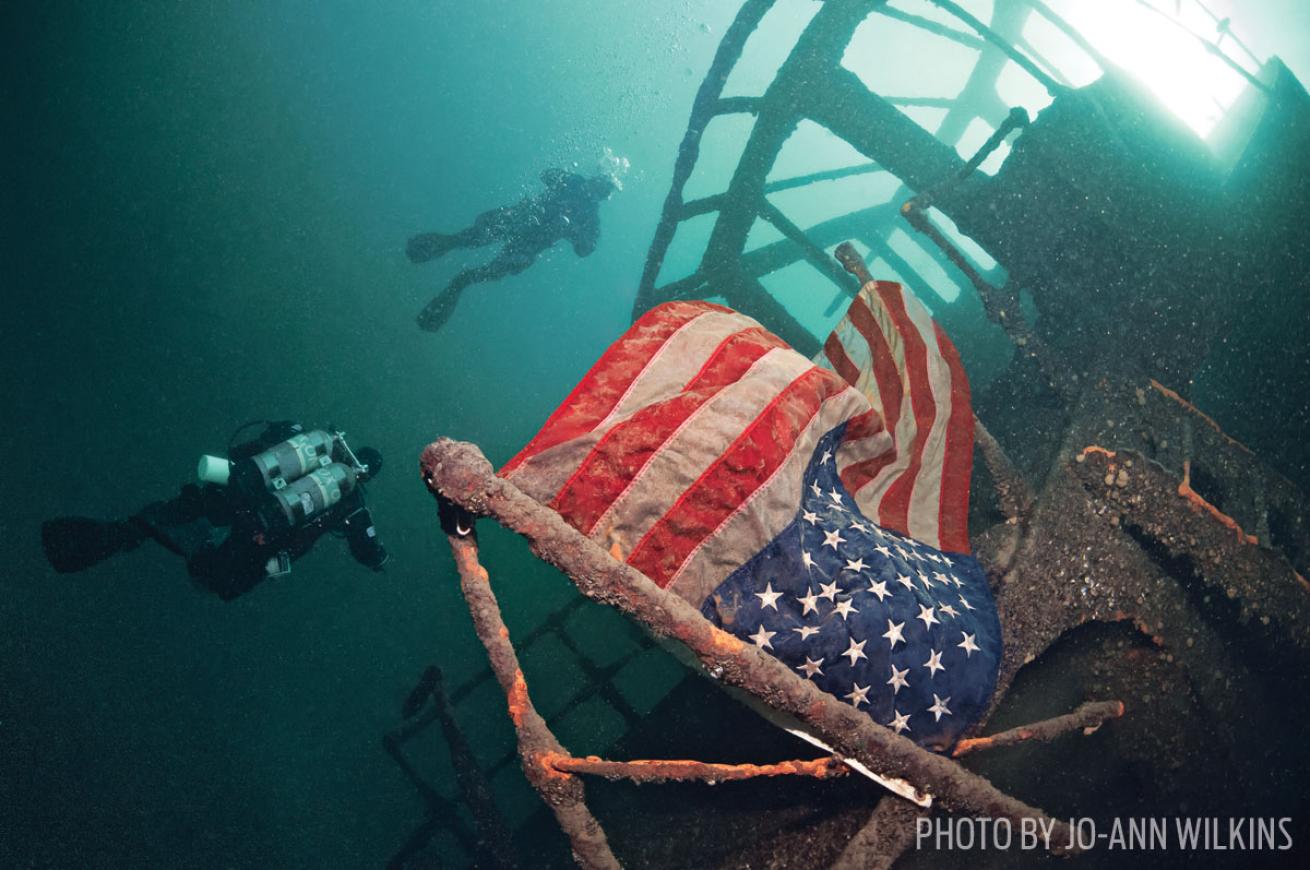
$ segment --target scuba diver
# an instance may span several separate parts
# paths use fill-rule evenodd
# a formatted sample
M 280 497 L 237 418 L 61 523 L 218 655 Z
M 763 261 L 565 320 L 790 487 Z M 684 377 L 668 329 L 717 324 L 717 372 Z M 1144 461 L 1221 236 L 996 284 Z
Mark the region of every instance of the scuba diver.
M 258 421 L 240 426 L 229 442 L 228 457 L 202 456 L 198 468 L 199 484 L 186 484 L 176 499 L 151 503 L 124 521 L 103 521 L 82 517 L 64 517 L 42 523 L 42 546 L 51 565 L 60 573 L 78 572 L 151 539 L 186 559 L 189 576 L 224 600 L 235 599 L 265 579 L 289 575 L 291 562 L 305 553 L 327 531 L 343 535 L 354 559 L 377 572 L 390 558 L 378 537 L 364 498 L 363 483 L 380 473 L 382 455 L 371 447 L 353 451 L 341 431 L 305 429 L 299 423 Z M 252 440 L 234 444 L 241 432 L 261 423 L 265 429 Z
M 599 204 L 610 196 L 617 187 L 611 176 L 601 175 L 588 178 L 558 169 L 548 169 L 539 176 L 547 189 L 538 195 L 521 199 L 518 203 L 481 213 L 471 226 L 455 234 L 426 233 L 414 237 L 407 243 L 407 255 L 413 263 L 427 262 L 457 248 L 479 247 L 502 242 L 500 252 L 489 263 L 462 271 L 418 315 L 419 328 L 436 332 L 452 314 L 462 290 L 469 285 L 519 273 L 531 266 L 539 254 L 567 238 L 578 257 L 586 257 L 594 251 L 600 235 Z

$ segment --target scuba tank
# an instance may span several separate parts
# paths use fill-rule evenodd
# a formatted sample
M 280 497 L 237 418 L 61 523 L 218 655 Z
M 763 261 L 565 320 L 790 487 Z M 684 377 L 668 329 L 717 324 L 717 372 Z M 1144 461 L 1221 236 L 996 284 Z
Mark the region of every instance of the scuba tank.
M 272 498 L 260 506 L 258 514 L 264 526 L 270 529 L 290 529 L 306 524 L 334 506 L 354 490 L 358 482 L 356 469 L 339 462 L 329 462 L 329 464 L 308 473 L 272 492 Z
M 314 430 L 295 435 L 239 463 L 236 472 L 239 484 L 251 492 L 268 491 L 277 492 L 313 471 L 326 467 L 334 461 L 332 455 L 336 440 L 333 435 L 323 430 Z

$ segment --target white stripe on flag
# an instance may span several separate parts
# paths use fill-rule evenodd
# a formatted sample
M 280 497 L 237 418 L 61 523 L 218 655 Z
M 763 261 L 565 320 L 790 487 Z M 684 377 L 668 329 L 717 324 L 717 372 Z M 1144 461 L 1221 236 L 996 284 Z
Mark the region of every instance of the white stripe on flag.
M 945 456 L 947 426 L 951 409 L 951 373 L 941 354 L 932 320 L 925 308 L 910 294 L 904 293 L 906 311 L 923 339 L 927 350 L 927 370 L 929 383 L 935 404 L 935 414 L 923 448 L 918 476 L 914 482 L 907 520 L 909 535 L 935 548 L 940 548 L 939 520 L 941 504 L 943 463 Z

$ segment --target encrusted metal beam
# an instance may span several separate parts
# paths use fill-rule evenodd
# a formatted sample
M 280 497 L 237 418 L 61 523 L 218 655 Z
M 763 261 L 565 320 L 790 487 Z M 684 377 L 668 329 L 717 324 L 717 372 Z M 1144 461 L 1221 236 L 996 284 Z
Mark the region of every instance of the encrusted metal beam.
M 476 632 L 485 647 L 493 670 L 507 697 L 509 714 L 515 729 L 524 771 L 529 782 L 551 809 L 571 844 L 575 860 L 584 868 L 616 868 L 620 866 L 610 848 L 603 830 L 585 805 L 583 785 L 580 780 L 553 767 L 547 760 L 566 754 L 530 700 L 524 676 L 490 584 L 488 573 L 479 561 L 476 535 L 470 524 L 467 529 L 457 528 L 447 535 L 460 577 L 461 589 L 468 603 Z
M 852 282 L 823 250 L 812 242 L 802 230 L 793 223 L 765 197 L 761 203 L 761 216 L 801 248 L 807 261 L 822 274 L 830 280 L 843 292 L 852 298 L 858 294 L 860 287 Z
M 990 736 L 962 739 L 952 751 L 952 757 L 958 758 L 976 751 L 1011 746 L 1032 740 L 1046 742 L 1071 731 L 1081 729 L 1088 734 L 1098 729 L 1106 720 L 1121 717 L 1125 709 L 1122 701 L 1087 702 L 1070 713 L 1039 722 L 1010 729 Z
M 678 214 L 683 202 L 683 190 L 697 162 L 702 136 L 711 118 L 717 113 L 723 88 L 743 49 L 746 41 L 769 9 L 773 6 L 774 0 L 746 0 L 721 40 L 709 70 L 696 95 L 688 125 L 678 151 L 669 192 L 643 270 L 634 307 L 634 319 L 661 301 L 655 294 L 655 287 L 664 258 L 672 241 L 679 221 Z
M 602 776 L 613 780 L 624 779 L 640 783 L 675 781 L 700 781 L 712 784 L 729 781 L 738 781 L 763 777 L 786 776 L 803 776 L 821 779 L 830 779 L 847 775 L 851 769 L 835 757 L 780 762 L 766 765 L 709 763 L 691 760 L 645 760 L 619 761 L 605 760 L 594 756 L 582 757 L 564 756 L 550 759 L 546 762 L 561 772 Z
M 991 475 L 1001 509 L 1010 523 L 1016 526 L 1023 524 L 1031 512 L 1034 500 L 1033 493 L 1025 480 L 988 428 L 975 417 L 974 424 L 975 442 Z
M 970 281 L 977 290 L 988 318 L 1002 327 L 1020 353 L 1034 359 L 1051 388 L 1067 401 L 1073 398 L 1078 389 L 1077 378 L 1037 335 L 1028 323 L 1019 303 L 1018 294 L 1009 287 L 996 287 L 980 274 L 957 247 L 936 227 L 927 212 L 924 202 L 916 198 L 905 202 L 901 212 L 913 227 L 931 240 Z
M 870 91 L 854 73 L 839 65 L 820 80 L 813 83 L 804 106 L 805 116 L 827 128 L 900 179 L 913 190 L 925 190 L 942 179 L 957 176 L 965 165 L 954 149 L 917 124 L 883 97 Z
M 1186 469 L 1182 481 L 1135 451 L 1109 450 L 1092 446 L 1084 450 L 1072 465 L 1076 477 L 1096 500 L 1114 512 L 1118 524 L 1130 528 L 1149 545 L 1159 548 L 1211 592 L 1238 603 L 1240 620 L 1274 634 L 1303 655 L 1310 655 L 1310 585 L 1281 554 L 1259 545 L 1235 520 L 1198 495 L 1190 485 Z

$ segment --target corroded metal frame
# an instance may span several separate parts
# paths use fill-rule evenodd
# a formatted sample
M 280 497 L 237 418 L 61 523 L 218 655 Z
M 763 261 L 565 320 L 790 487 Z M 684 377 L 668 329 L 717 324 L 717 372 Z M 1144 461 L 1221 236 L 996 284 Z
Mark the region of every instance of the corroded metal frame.
M 826 277 L 838 292 L 834 305 L 858 292 L 859 286 L 836 268 L 824 250 L 853 237 L 888 259 L 910 282 L 922 285 L 915 269 L 888 247 L 881 237 L 898 219 L 895 203 L 944 179 L 970 174 L 953 148 L 909 119 L 897 107 L 930 106 L 949 110 L 939 135 L 954 142 L 975 115 L 969 106 L 976 105 L 993 127 L 1001 129 L 1008 110 L 994 94 L 994 85 L 1006 61 L 1013 61 L 1052 95 L 1066 89 L 1066 84 L 1017 45 L 1026 16 L 1036 12 L 1067 33 L 1073 30 L 1041 2 L 1001 3 L 991 25 L 980 21 L 949 0 L 930 1 L 963 24 L 964 30 L 895 9 L 884 0 L 830 0 L 814 15 L 766 91 L 758 97 L 722 97 L 723 90 L 749 39 L 776 0 L 746 0 L 726 32 L 696 97 L 674 167 L 672 180 L 642 273 L 633 310 L 634 319 L 661 301 L 722 294 L 730 306 L 746 311 L 801 352 L 811 356 L 818 348 L 815 338 L 792 317 L 760 283 L 760 277 L 803 259 Z M 964 88 L 957 96 L 937 98 L 884 96 L 870 91 L 839 61 L 857 26 L 874 14 L 898 20 L 972 48 L 995 47 L 995 52 L 984 52 Z M 894 174 L 903 185 L 890 202 L 840 216 L 806 228 L 798 227 L 768 200 L 767 194 L 883 169 Z M 683 193 L 698 160 L 704 131 L 716 117 L 748 112 L 756 119 L 727 190 L 719 194 L 688 202 Z M 872 163 L 769 182 L 765 181 L 784 142 L 803 119 L 820 124 L 870 158 Z M 660 285 L 660 272 L 679 225 L 688 220 L 712 212 L 716 222 L 697 269 L 687 276 Z M 758 217 L 770 222 L 785 238 L 746 253 L 747 236 Z M 957 266 L 930 248 L 924 250 L 954 275 Z M 940 204 L 949 208 L 949 195 Z
M 420 462 L 424 481 L 442 506 L 445 528 L 477 633 L 486 648 L 516 730 L 520 757 L 528 780 L 551 809 L 573 845 L 575 857 L 584 868 L 617 866 L 599 824 L 587 809 L 578 772 L 650 782 L 681 778 L 717 781 L 763 775 L 806 775 L 824 778 L 835 775 L 840 759 L 849 758 L 889 778 L 899 779 L 932 796 L 934 805 L 948 811 L 979 813 L 1016 820 L 1037 819 L 1054 828 L 1056 842 L 1068 842 L 1061 823 L 995 787 L 948 758 L 927 751 L 815 687 L 769 655 L 712 625 L 688 603 L 663 591 L 641 573 L 614 558 L 551 511 L 498 476 L 475 445 L 441 439 L 426 447 Z M 713 678 L 758 697 L 777 710 L 795 717 L 837 750 L 837 757 L 764 766 L 729 766 L 683 761 L 608 762 L 573 757 L 561 746 L 532 705 L 525 680 L 491 589 L 489 574 L 479 561 L 473 517 L 488 516 L 527 539 L 534 554 L 563 571 L 587 598 L 614 606 L 655 634 L 683 644 Z M 1109 701 L 1027 729 L 1045 738 L 1122 715 L 1123 705 Z

